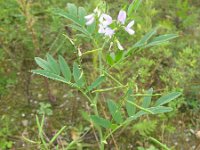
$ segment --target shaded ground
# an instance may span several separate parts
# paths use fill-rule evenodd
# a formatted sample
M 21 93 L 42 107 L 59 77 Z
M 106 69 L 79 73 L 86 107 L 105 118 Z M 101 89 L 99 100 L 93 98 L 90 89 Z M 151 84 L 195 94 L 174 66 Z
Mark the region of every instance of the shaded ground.
M 45 129 L 47 137 L 51 137 L 59 129 L 65 125 L 67 129 L 59 138 L 57 142 L 61 142 L 63 145 L 70 141 L 76 137 L 80 136 L 86 132 L 89 126 L 88 122 L 84 121 L 80 113 L 81 110 L 85 110 L 89 111 L 88 104 L 85 99 L 81 97 L 81 96 L 78 92 L 68 89 L 68 87 L 63 84 L 58 84 L 52 81 L 48 81 L 49 86 L 47 90 L 46 82 L 44 78 L 36 76 L 31 76 L 32 80 L 30 84 L 30 89 L 29 89 L 32 94 L 28 96 L 30 99 L 28 100 L 26 93 L 22 84 L 17 85 L 11 88 L 10 94 L 1 97 L 0 104 L 0 114 L 9 120 L 3 119 L 2 122 L 2 126 L 5 126 L 6 122 L 10 131 L 5 139 L 14 142 L 13 149 L 35 149 L 34 145 L 27 142 L 23 139 L 23 135 L 24 136 L 32 140 L 36 139 L 38 135 L 37 130 L 35 115 L 38 114 L 39 106 L 39 102 L 49 103 L 52 105 L 53 115 L 46 117 L 45 125 Z M 158 130 L 156 131 L 155 136 L 164 143 L 175 148 L 172 149 L 179 150 L 198 150 L 198 146 L 199 142 L 196 138 L 194 133 L 199 127 L 200 117 L 199 119 L 198 113 L 192 113 L 188 111 L 188 112 L 179 113 L 176 118 L 165 121 L 161 124 L 157 126 Z M 137 133 L 135 135 L 131 134 L 131 126 L 125 130 L 122 132 L 118 131 L 115 135 L 115 141 L 120 149 L 137 149 L 134 147 L 141 146 L 147 146 L 148 148 L 149 142 Z M 96 143 L 94 134 L 91 130 L 84 135 L 84 139 L 79 145 L 90 147 L 90 149 L 96 149 L 97 144 Z M 107 149 L 115 149 L 115 145 L 112 139 L 108 142 L 110 143 Z M 170 131 L 169 123 L 173 125 L 175 129 Z M 18 83 L 23 83 L 22 79 Z M 49 90 L 52 91 L 48 94 Z M 41 82 L 43 84 L 41 87 Z

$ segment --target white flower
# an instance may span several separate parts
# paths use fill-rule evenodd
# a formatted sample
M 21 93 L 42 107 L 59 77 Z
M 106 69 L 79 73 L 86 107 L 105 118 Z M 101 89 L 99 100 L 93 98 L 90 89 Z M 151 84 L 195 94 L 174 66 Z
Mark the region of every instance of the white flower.
M 130 22 L 125 28 L 126 31 L 131 35 L 132 35 L 136 32 L 132 29 L 131 28 L 134 24 L 134 20 Z
M 124 50 L 124 49 L 119 41 L 117 39 L 116 43 L 117 41 L 117 46 L 119 50 Z
M 91 14 L 84 17 L 86 20 L 86 25 L 91 25 L 94 21 L 95 20 L 94 13 Z

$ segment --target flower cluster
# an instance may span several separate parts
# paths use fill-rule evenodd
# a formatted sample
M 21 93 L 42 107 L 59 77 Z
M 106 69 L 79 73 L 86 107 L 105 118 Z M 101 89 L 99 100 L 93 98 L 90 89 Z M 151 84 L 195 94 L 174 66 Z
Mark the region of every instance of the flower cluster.
M 113 21 L 112 17 L 104 13 L 101 14 L 97 16 L 99 16 L 99 28 L 98 33 L 104 34 L 105 36 L 109 36 L 111 38 L 113 34 L 114 36 L 115 30 L 110 28 L 109 25 L 113 23 Z M 118 15 L 117 22 L 121 24 L 122 25 L 124 25 L 126 20 L 126 12 L 122 10 L 121 10 Z M 92 14 L 85 16 L 86 21 L 86 25 L 91 25 L 95 20 L 95 13 L 92 13 Z M 134 24 L 134 20 L 132 21 L 126 26 L 124 26 L 125 31 L 126 31 L 131 35 L 132 35 L 136 32 L 132 29 L 132 27 Z
M 98 23 L 99 30 L 98 28 L 98 33 L 103 34 L 106 36 L 108 36 L 110 38 L 115 34 L 116 30 L 117 29 L 113 29 L 108 25 L 110 25 L 114 22 L 113 21 L 112 17 L 107 14 L 103 13 L 102 14 L 97 10 L 95 10 L 94 13 L 90 14 L 86 16 L 85 17 L 86 21 L 86 25 L 90 25 L 94 23 L 95 19 L 95 16 L 98 16 L 99 24 Z M 134 20 L 133 20 L 125 26 L 126 18 L 126 12 L 124 10 L 120 10 L 120 11 L 117 18 L 117 23 L 123 27 L 125 31 L 129 33 L 131 35 L 132 35 L 136 32 L 132 29 L 132 27 L 134 24 Z M 120 50 L 123 50 L 123 48 L 118 40 L 117 41 L 117 45 Z

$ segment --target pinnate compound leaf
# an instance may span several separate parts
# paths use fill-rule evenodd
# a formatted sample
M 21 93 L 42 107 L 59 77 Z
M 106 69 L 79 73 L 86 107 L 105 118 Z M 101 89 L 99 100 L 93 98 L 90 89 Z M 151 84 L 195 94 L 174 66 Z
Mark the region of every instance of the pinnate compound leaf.
M 107 54 L 106 59 L 106 60 L 109 65 L 113 65 L 114 63 L 114 59 L 111 54 Z
M 105 80 L 105 76 L 101 76 L 99 77 L 88 87 L 88 91 L 90 91 L 97 87 Z
M 152 114 L 158 114 L 162 113 L 171 112 L 173 109 L 170 107 L 160 106 L 156 106 L 158 107 L 151 107 L 147 109 L 150 110 L 152 112 L 154 113 Z
M 157 37 L 156 37 L 149 42 L 145 47 L 146 48 L 147 47 L 159 45 L 167 42 L 172 39 L 176 38 L 179 36 L 176 34 L 164 34 L 166 35 L 161 35 Z
M 173 92 L 171 93 L 170 93 L 161 97 L 156 101 L 155 106 L 158 106 L 163 105 L 170 102 L 171 101 L 175 99 L 181 95 L 181 93 L 179 92 Z
M 32 70 L 33 73 L 46 77 L 50 79 L 60 81 L 66 83 L 68 83 L 64 78 L 58 75 L 48 71 L 44 70 Z
M 80 26 L 81 26 L 81 22 L 78 18 L 78 17 L 73 15 L 69 13 L 64 11 L 65 10 L 59 9 L 54 9 L 54 11 L 53 9 L 54 13 L 60 16 L 68 19 L 74 23 Z
M 154 28 L 146 34 L 145 35 L 145 36 L 134 45 L 133 48 L 136 48 L 144 46 L 148 43 L 148 41 L 152 36 L 156 34 L 157 30 L 157 28 Z
M 128 116 L 133 116 L 134 115 L 136 111 L 136 107 L 129 102 L 129 101 L 134 102 L 135 101 L 135 97 L 133 95 L 133 90 L 130 88 L 127 93 L 126 101 L 125 106 L 126 104 L 126 110 L 128 114 Z
M 38 57 L 35 57 L 35 60 L 36 62 L 39 66 L 40 67 L 45 70 L 51 71 L 49 70 L 51 70 L 49 66 L 48 62 Z
M 158 106 L 156 107 L 151 107 L 146 109 L 150 111 L 154 114 L 158 114 L 170 112 L 173 110 L 172 108 L 163 106 Z M 150 114 L 148 112 L 141 110 L 140 111 L 133 115 L 134 116 L 129 116 L 128 120 L 131 121 L 135 120 L 144 115 Z
M 71 72 L 70 69 L 67 63 L 63 57 L 61 56 L 59 56 L 59 62 L 60 68 L 62 73 L 65 78 L 66 81 L 69 82 L 70 82 L 71 78 L 72 74 L 71 76 Z
M 49 54 L 47 54 L 47 61 L 50 67 L 52 72 L 58 75 L 60 75 L 60 69 L 59 65 L 53 57 Z
M 123 120 L 122 115 L 120 111 L 120 107 L 112 100 L 108 100 L 107 103 L 109 110 L 109 111 L 111 114 L 115 122 L 119 124 L 123 122 Z
M 75 5 L 71 3 L 68 3 L 67 6 L 68 11 L 66 13 L 64 10 L 60 9 L 54 9 L 53 12 L 58 15 L 68 19 L 73 22 L 71 23 L 74 23 L 66 26 L 70 27 L 75 30 L 82 32 L 83 36 L 80 37 L 82 37 L 91 39 L 92 38 L 91 34 L 94 33 L 96 25 L 96 23 L 94 23 L 86 28 L 85 25 L 86 21 L 85 17 L 87 14 L 86 10 L 82 7 L 78 7 Z
M 144 97 L 142 105 L 143 108 L 146 108 L 150 106 L 152 96 L 153 92 L 153 88 L 150 88 L 145 94 L 147 95 L 145 96 Z
M 110 121 L 98 116 L 94 115 L 93 115 L 89 117 L 91 118 L 91 120 L 96 124 L 105 128 L 110 128 L 112 124 L 111 123 Z
M 86 22 L 86 19 L 84 18 L 87 14 L 86 10 L 82 7 L 80 7 L 79 6 L 78 11 L 79 20 L 82 26 L 84 26 Z
M 96 26 L 96 21 L 94 21 L 91 25 L 87 26 L 87 31 L 91 34 L 93 34 L 95 30 Z
M 91 117 L 88 113 L 88 112 L 81 110 L 81 115 L 84 120 L 85 118 L 85 120 L 90 122 L 90 117 Z
M 76 5 L 72 4 L 73 3 L 69 3 L 68 2 L 67 7 L 69 14 L 70 14 L 75 17 L 77 17 L 78 13 L 78 9 L 77 9 Z
M 140 111 L 131 116 L 129 116 L 128 120 L 131 121 L 135 120 L 140 117 L 149 113 L 142 111 Z
M 138 8 L 142 1 L 143 0 L 133 0 L 131 4 L 129 5 L 127 14 L 128 14 L 129 17 L 133 12 L 133 11 L 136 12 Z
M 80 26 L 74 24 L 70 24 L 66 26 L 70 27 L 73 28 L 73 29 L 81 32 L 87 36 L 89 39 L 90 37 L 90 33 L 84 28 Z

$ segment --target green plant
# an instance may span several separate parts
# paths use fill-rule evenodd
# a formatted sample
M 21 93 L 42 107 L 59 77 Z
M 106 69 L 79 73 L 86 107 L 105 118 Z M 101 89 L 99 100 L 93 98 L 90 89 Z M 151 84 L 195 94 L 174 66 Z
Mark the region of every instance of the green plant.
M 35 141 L 29 139 L 24 136 L 23 137 L 24 140 L 31 143 L 36 145 L 39 146 L 40 149 L 44 149 L 46 150 L 50 149 L 53 144 L 54 146 L 54 143 L 58 136 L 65 130 L 66 126 L 63 126 L 57 133 L 56 131 L 55 135 L 50 139 L 45 138 L 47 137 L 44 131 L 44 127 L 45 117 L 46 116 L 42 115 L 41 122 L 38 117 L 39 116 L 36 116 L 36 120 L 38 131 L 38 139 Z
M 8 73 L 10 74 L 6 73 L 6 71 L 2 68 L 0 68 L 0 99 L 1 97 L 1 96 L 6 95 L 9 91 L 9 86 L 10 86 L 14 85 L 16 81 L 16 77 L 15 73 Z
M 38 114 L 43 115 L 51 116 L 53 113 L 52 109 L 51 108 L 51 104 L 47 103 L 45 103 L 41 102 L 40 104 L 39 102 L 40 107 L 37 111 Z
M 138 150 L 159 150 L 153 146 L 150 146 L 150 147 L 146 149 L 142 147 L 138 147 Z
M 133 125 L 132 130 L 133 134 L 135 134 L 135 132 L 139 132 L 139 134 L 143 136 L 147 136 L 148 137 L 151 133 L 155 132 L 155 130 L 157 126 L 157 121 L 149 120 L 150 121 L 146 120 L 142 120 L 144 121 L 141 121 Z
M 76 50 L 77 56 L 76 60 L 73 63 L 73 68 L 69 65 L 62 56 L 58 56 L 58 61 L 51 55 L 47 53 L 47 60 L 36 57 L 35 60 L 38 65 L 41 69 L 31 71 L 35 74 L 38 74 L 51 79 L 62 82 L 78 90 L 90 102 L 90 106 L 93 111 L 91 115 L 84 113 L 86 119 L 93 123 L 94 126 L 98 133 L 99 138 L 98 141 L 100 150 L 103 150 L 108 139 L 112 136 L 114 132 L 125 126 L 129 125 L 132 121 L 139 118 L 144 115 L 149 114 L 153 115 L 172 111 L 172 107 L 164 106 L 181 95 L 181 92 L 173 92 L 160 97 L 154 103 L 151 99 L 153 93 L 153 89 L 148 90 L 146 96 L 144 93 L 144 98 L 141 107 L 137 99 L 137 93 L 133 95 L 133 83 L 128 83 L 124 84 L 112 74 L 112 69 L 119 69 L 120 65 L 126 62 L 131 55 L 139 53 L 140 51 L 153 46 L 164 44 L 170 40 L 176 38 L 176 34 L 159 35 L 155 37 L 157 32 L 157 28 L 152 29 L 133 45 L 128 48 L 124 48 L 119 41 L 120 39 L 120 34 L 129 35 L 126 33 L 122 33 L 124 28 L 130 35 L 134 34 L 133 28 L 131 28 L 134 22 L 132 21 L 126 26 L 124 24 L 126 17 L 123 16 L 126 12 L 121 10 L 118 17 L 118 20 L 112 22 L 112 19 L 109 15 L 105 14 L 105 7 L 101 5 L 95 9 L 93 14 L 86 16 L 87 13 L 83 7 L 77 7 L 73 4 L 67 4 L 68 12 L 59 9 L 55 9 L 55 13 L 70 20 L 73 23 L 67 26 L 77 31 L 76 38 L 84 41 L 85 42 L 90 41 L 91 47 L 95 48 L 84 52 L 75 44 L 73 39 L 67 37 Z M 101 111 L 98 107 L 100 97 L 100 93 L 116 90 L 122 90 L 123 96 L 119 98 L 118 103 L 110 99 L 107 100 L 108 109 L 111 116 L 110 119 L 101 117 L 100 113 Z M 93 54 L 93 64 L 94 72 L 91 79 L 84 70 L 82 62 L 83 57 L 91 53 Z M 126 7 L 127 12 L 127 20 L 131 19 L 131 14 L 137 10 L 138 6 L 141 2 L 140 0 L 136 0 L 131 3 L 131 5 Z M 105 82 L 111 82 L 114 86 L 105 88 Z M 94 20 L 100 16 L 100 22 Z M 122 110 L 125 106 L 126 114 Z M 99 25 L 100 29 L 96 29 L 97 25 Z M 108 49 L 108 51 L 104 50 Z
M 11 136 L 11 133 L 9 125 L 9 118 L 6 116 L 2 116 L 0 120 L 1 124 L 0 125 L 0 149 L 4 150 L 12 148 L 13 144 L 13 141 L 12 141 L 7 137 Z

